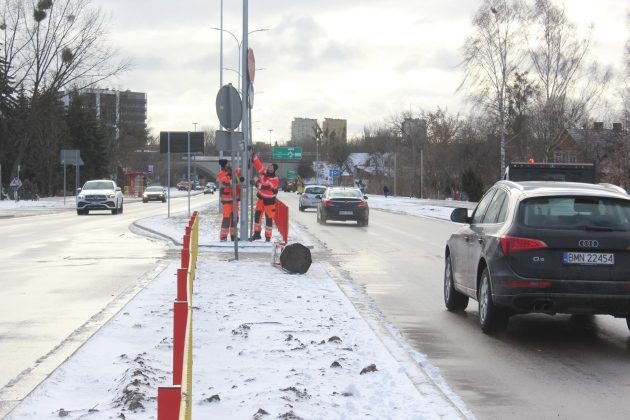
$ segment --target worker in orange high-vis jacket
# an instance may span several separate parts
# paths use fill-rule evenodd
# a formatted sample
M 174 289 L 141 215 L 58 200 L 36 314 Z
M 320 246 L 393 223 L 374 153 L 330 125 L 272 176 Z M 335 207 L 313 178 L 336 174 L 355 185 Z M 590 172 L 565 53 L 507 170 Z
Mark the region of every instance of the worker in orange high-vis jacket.
M 221 201 L 223 209 L 221 226 L 219 236 L 220 241 L 227 241 L 227 236 L 229 232 L 232 242 L 235 238 L 235 223 L 238 223 L 238 215 L 234 222 L 233 212 L 234 200 L 233 202 L 232 179 L 233 175 L 232 172 L 231 163 L 226 159 L 220 159 L 218 164 L 222 167 L 217 176 L 217 179 L 219 183 L 220 191 L 219 197 Z M 240 196 L 241 188 L 240 183 L 244 180 L 238 167 L 235 171 L 236 181 L 236 210 L 237 216 L 239 211 L 238 206 L 238 201 L 240 201 Z
M 258 173 L 258 181 L 257 181 L 259 201 L 262 201 L 262 208 L 266 217 L 265 224 L 265 241 L 270 242 L 273 228 L 273 222 L 275 218 L 276 201 L 279 185 L 279 180 L 276 174 L 278 165 L 272 162 L 265 167 L 255 153 L 252 156 L 252 160 L 255 168 Z M 262 212 L 258 214 L 259 208 L 257 203 L 257 211 L 254 217 L 254 233 L 252 240 L 261 239 L 261 232 L 262 228 L 261 224 Z
M 262 222 L 264 214 L 264 203 L 263 198 L 259 192 L 260 188 L 260 181 L 258 177 L 254 177 L 256 192 L 257 190 L 256 197 L 257 199 L 254 216 L 254 232 L 250 240 L 253 241 L 261 238 L 261 230 Z

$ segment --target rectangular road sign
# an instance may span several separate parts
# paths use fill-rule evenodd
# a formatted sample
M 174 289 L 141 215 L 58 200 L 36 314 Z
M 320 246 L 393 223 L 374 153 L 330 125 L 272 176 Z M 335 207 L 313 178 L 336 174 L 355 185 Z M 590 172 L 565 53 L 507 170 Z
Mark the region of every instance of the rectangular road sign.
M 188 153 L 188 137 L 190 134 L 190 153 L 204 153 L 204 132 L 170 132 L 170 153 Z M 169 132 L 162 131 L 160 134 L 160 153 L 167 153 L 168 151 Z
M 273 155 L 273 159 L 297 159 L 302 160 L 302 147 L 272 147 Z
M 340 175 L 340 170 L 338 169 L 330 169 L 329 172 L 329 176 L 332 177 L 339 177 Z
M 297 170 L 287 170 L 287 173 L 286 178 L 288 179 L 297 180 L 298 176 Z

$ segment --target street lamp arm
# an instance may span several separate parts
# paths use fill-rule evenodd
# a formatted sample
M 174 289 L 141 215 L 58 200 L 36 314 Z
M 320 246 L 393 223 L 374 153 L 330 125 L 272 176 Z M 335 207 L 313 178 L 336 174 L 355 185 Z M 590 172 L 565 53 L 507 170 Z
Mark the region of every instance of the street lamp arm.
M 232 36 L 234 38 L 237 43 L 238 48 L 240 51 L 240 47 L 241 43 L 238 39 L 235 34 L 228 30 L 215 27 L 211 27 L 211 29 L 221 31 L 226 32 Z

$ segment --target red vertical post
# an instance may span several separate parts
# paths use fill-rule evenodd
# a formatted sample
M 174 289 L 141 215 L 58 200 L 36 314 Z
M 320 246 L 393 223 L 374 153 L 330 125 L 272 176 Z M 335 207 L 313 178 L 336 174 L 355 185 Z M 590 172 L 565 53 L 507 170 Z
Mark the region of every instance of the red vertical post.
M 179 414 L 181 402 L 181 386 L 166 386 L 162 387 L 158 387 L 158 394 L 157 407 L 158 411 L 157 418 L 159 420 L 175 420 L 179 419 Z
M 177 271 L 177 301 L 187 301 L 187 290 L 188 272 L 188 268 L 178 268 Z
M 185 337 L 188 311 L 188 302 L 176 301 L 174 304 L 174 324 L 173 347 L 173 385 L 181 385 L 183 370 L 183 365 L 185 341 Z
M 181 268 L 186 268 L 186 270 L 189 266 L 190 252 L 188 248 L 184 248 L 181 252 Z
M 190 248 L 190 243 L 191 235 L 187 234 L 183 236 L 183 248 L 189 250 Z

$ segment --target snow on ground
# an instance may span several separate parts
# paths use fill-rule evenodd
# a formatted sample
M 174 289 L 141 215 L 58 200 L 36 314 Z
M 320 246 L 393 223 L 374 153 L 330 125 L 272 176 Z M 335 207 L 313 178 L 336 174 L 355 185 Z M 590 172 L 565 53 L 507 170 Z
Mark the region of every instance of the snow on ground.
M 246 257 L 233 261 L 233 244 L 218 243 L 218 208 L 214 203 L 200 210 L 200 254 L 193 298 L 193 419 L 362 419 L 366 418 L 397 419 L 473 418 L 472 414 L 426 358 L 412 349 L 394 327 L 386 322 L 364 292 L 324 261 L 314 261 L 309 271 L 302 275 L 288 274 L 270 264 L 271 245 L 254 241 Z M 174 261 L 10 413 L 6 419 L 86 418 L 93 419 L 157 419 L 157 386 L 171 385 L 172 349 L 172 317 L 178 261 Z M 419 200 L 370 195 L 370 207 L 433 217 L 448 218 L 447 211 Z M 134 231 L 171 239 L 176 245 L 188 220 L 187 215 L 175 215 L 171 218 L 159 217 L 136 221 Z M 313 243 L 299 226 L 290 226 L 290 242 Z M 356 308 L 371 308 L 368 314 Z

